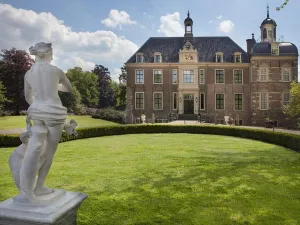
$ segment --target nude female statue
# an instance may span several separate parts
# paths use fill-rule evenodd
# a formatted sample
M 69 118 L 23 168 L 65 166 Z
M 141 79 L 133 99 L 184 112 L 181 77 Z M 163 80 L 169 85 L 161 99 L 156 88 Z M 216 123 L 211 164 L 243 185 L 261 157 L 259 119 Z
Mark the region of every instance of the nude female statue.
M 32 120 L 34 125 L 30 132 L 30 136 L 20 172 L 20 194 L 19 198 L 30 201 L 35 199 L 40 195 L 51 194 L 54 190 L 44 185 L 45 179 L 50 169 L 54 155 L 58 146 L 62 133 L 67 114 L 67 109 L 62 104 L 57 91 L 72 92 L 72 87 L 70 82 L 63 71 L 51 64 L 52 59 L 52 44 L 41 42 L 29 48 L 30 54 L 35 55 L 36 59 L 35 63 L 25 75 L 24 82 L 24 90 L 25 98 L 30 106 L 27 111 L 28 115 Z M 43 152 L 43 162 L 40 166 L 39 162 L 41 158 L 41 152 Z

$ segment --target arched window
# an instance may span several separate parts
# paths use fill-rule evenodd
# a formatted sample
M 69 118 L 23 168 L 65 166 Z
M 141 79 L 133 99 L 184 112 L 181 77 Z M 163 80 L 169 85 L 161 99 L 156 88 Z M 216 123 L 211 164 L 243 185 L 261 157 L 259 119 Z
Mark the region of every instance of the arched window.
M 263 30 L 263 39 L 267 39 L 267 31 L 265 27 Z

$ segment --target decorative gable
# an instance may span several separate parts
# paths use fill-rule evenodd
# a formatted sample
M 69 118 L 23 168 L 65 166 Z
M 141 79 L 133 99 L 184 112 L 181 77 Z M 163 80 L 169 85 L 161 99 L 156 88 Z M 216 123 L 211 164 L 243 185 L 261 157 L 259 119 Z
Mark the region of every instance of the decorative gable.
M 179 62 L 198 62 L 198 56 L 197 49 L 194 48 L 190 41 L 186 41 L 182 49 L 180 49 L 179 56 Z

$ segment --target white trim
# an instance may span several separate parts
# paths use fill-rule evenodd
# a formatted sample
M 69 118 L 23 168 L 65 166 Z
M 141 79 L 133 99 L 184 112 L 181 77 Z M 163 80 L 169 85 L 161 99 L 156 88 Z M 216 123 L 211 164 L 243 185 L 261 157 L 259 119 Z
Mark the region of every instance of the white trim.
M 281 68 L 281 81 L 284 82 L 291 82 L 292 80 L 292 68 L 287 66 L 285 66 Z M 284 81 L 283 76 L 284 78 L 284 74 L 283 74 L 285 69 L 289 69 L 289 80 L 288 81 Z
M 225 84 L 225 74 L 225 69 L 215 69 L 215 70 L 214 76 L 215 84 Z M 223 80 L 224 82 L 222 83 L 216 83 L 216 71 L 219 70 L 223 70 Z
M 135 92 L 135 104 L 134 102 L 135 106 L 135 109 L 144 109 L 145 107 L 145 96 L 144 92 L 139 92 Z M 143 94 L 143 108 L 136 108 L 136 104 L 137 106 L 136 101 L 136 94 L 140 94 L 141 93 Z
M 259 109 L 262 110 L 268 110 L 269 108 L 269 93 L 267 92 L 260 92 L 259 95 Z M 262 109 L 261 104 L 261 96 L 262 94 L 266 94 L 267 98 L 267 108 L 266 109 Z
M 153 110 L 163 110 L 163 100 L 164 102 L 163 96 L 163 92 L 153 92 L 153 97 L 152 95 L 153 99 L 152 101 L 153 103 Z M 155 109 L 155 104 L 154 97 L 155 93 L 161 93 L 162 95 L 162 108 L 160 109 Z
M 162 63 L 162 56 L 160 52 L 155 52 L 154 55 L 154 63 Z M 160 56 L 160 62 L 156 62 L 156 56 Z
M 234 63 L 242 63 L 242 56 L 241 52 L 235 52 L 234 55 Z M 240 58 L 240 62 L 236 62 L 236 56 L 239 56 Z
M 234 93 L 234 108 L 233 106 L 234 111 L 243 111 L 244 107 L 244 94 L 242 93 Z M 238 110 L 240 109 L 235 109 L 235 95 L 238 95 L 236 94 L 241 94 L 242 96 L 242 109 Z
M 205 84 L 205 69 L 199 69 L 198 74 L 198 79 L 199 79 L 198 83 L 201 84 Z M 200 78 L 201 74 L 201 70 L 203 73 L 203 83 L 199 82 L 202 80 Z
M 179 106 L 179 100 L 178 96 L 179 96 L 178 92 L 173 92 L 172 99 L 172 110 L 178 110 Z M 176 104 L 177 108 L 174 108 L 174 97 L 175 93 L 177 96 L 176 101 L 177 103 Z
M 144 57 L 143 53 L 136 53 L 136 63 L 144 63 Z M 142 62 L 138 62 L 138 56 L 142 56 Z
M 178 70 L 176 69 L 172 69 L 172 84 L 178 84 L 178 77 L 179 79 L 178 74 Z M 176 71 L 176 83 L 174 83 L 173 74 L 174 76 L 174 71 Z
M 153 84 L 163 84 L 163 70 L 161 69 L 153 69 Z M 154 73 L 155 75 L 154 71 L 161 71 L 161 83 L 155 83 L 155 80 Z
M 200 95 L 199 104 L 199 110 L 202 111 L 203 111 L 207 108 L 205 106 L 206 102 L 205 100 L 206 94 L 205 92 L 200 92 L 199 95 L 200 93 L 199 97 Z M 201 94 L 205 95 L 204 96 L 203 100 L 204 100 L 203 106 L 205 107 L 203 109 L 201 109 Z
M 144 84 L 145 80 L 144 69 L 135 69 L 135 84 Z M 136 78 L 137 74 L 136 71 L 139 70 L 143 71 L 143 83 L 136 83 L 137 79 L 136 80 L 137 76 Z
M 215 104 L 215 110 L 220 111 L 225 111 L 225 93 L 215 93 L 215 100 L 214 98 Z M 216 106 L 216 101 L 217 103 L 216 99 L 216 95 L 219 94 L 223 94 L 224 98 L 224 108 L 222 109 L 217 109 Z
M 196 81 L 195 76 L 195 69 L 182 69 L 182 83 L 185 84 L 195 84 L 195 79 Z M 192 71 L 193 78 L 193 82 L 185 82 L 184 75 L 192 75 L 190 74 L 184 74 L 184 71 Z
M 271 43 L 271 55 L 279 55 L 279 43 L 275 43 L 277 42 L 273 43 L 275 42 Z M 277 50 L 276 53 L 277 54 L 273 54 L 273 50 Z
M 291 95 L 290 97 L 290 92 L 283 92 L 282 95 L 282 106 L 285 106 L 284 101 L 284 95 L 287 94 L 289 95 L 289 100 L 288 105 L 290 103 L 290 99 Z M 286 105 L 287 105 L 287 104 L 286 103 Z
M 260 66 L 258 70 L 259 78 L 258 76 L 258 81 L 263 82 L 268 82 L 269 80 L 269 67 L 268 67 L 264 65 L 262 66 Z M 266 69 L 266 80 L 261 80 L 261 69 Z
M 215 57 L 215 62 L 220 63 L 221 63 L 225 60 L 223 60 L 224 56 L 224 53 L 222 52 L 216 52 Z M 221 56 L 221 62 L 218 62 L 217 60 L 217 56 Z
M 243 69 L 233 69 L 233 84 L 243 84 Z M 237 70 L 241 70 L 242 72 L 242 83 L 235 83 L 235 71 Z

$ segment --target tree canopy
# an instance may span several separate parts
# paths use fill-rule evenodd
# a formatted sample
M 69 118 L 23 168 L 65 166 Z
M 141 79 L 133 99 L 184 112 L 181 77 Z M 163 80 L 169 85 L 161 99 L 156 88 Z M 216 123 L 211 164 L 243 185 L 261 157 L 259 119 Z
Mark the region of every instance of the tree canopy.
M 284 107 L 284 111 L 283 111 L 287 116 L 291 118 L 298 119 L 300 118 L 300 84 L 296 82 L 292 82 L 294 83 L 291 83 L 290 96 L 290 101 L 288 105 Z

